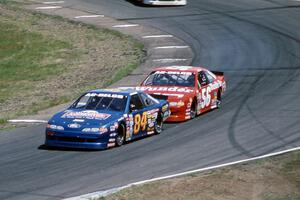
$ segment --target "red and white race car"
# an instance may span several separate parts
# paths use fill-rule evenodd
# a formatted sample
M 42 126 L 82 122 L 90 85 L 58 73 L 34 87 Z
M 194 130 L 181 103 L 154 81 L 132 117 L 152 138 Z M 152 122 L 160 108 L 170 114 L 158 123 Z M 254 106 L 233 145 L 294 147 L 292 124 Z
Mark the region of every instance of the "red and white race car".
M 167 67 L 163 67 L 157 68 L 149 74 L 137 89 L 145 92 L 158 99 L 168 100 L 170 105 L 171 115 L 166 121 L 172 122 L 185 121 L 193 118 L 201 113 L 220 107 L 222 94 L 226 89 L 226 83 L 223 72 L 210 71 L 202 67 L 180 66 L 171 66 Z

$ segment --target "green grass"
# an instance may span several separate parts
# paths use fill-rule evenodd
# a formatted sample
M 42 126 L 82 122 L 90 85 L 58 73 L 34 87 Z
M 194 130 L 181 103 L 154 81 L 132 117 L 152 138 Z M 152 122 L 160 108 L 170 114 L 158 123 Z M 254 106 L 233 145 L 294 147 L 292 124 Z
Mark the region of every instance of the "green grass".
M 269 194 L 266 198 L 266 200 L 300 200 L 300 199 L 299 195 L 298 197 L 294 196 L 286 196 L 280 197 L 277 195 L 273 194 Z
M 299 190 L 300 192 L 300 153 L 296 154 L 292 154 L 292 159 L 289 161 L 283 164 L 282 169 L 281 167 L 281 172 L 287 179 L 295 184 Z M 300 200 L 300 197 L 299 198 Z
M 0 18 L 0 129 L 7 119 L 14 118 L 21 115 L 33 114 L 41 110 L 63 103 L 69 102 L 87 90 L 104 87 L 109 85 L 122 78 L 128 74 L 138 66 L 144 56 L 143 46 L 132 38 L 115 31 L 97 28 L 96 26 L 83 24 L 78 22 L 71 21 L 58 16 L 51 16 L 39 13 L 31 12 L 23 9 L 22 4 L 4 0 L 0 0 L 1 11 Z
M 42 64 L 44 59 L 59 59 L 66 55 L 61 54 L 61 50 L 72 48 L 72 45 L 63 41 L 48 40 L 40 34 L 29 32 L 11 24 L 0 21 L 0 73 L 0 102 L 4 102 L 4 101 L 17 93 L 27 89 L 27 87 L 37 81 L 43 80 L 50 76 L 54 76 L 64 72 L 67 69 L 60 65 L 51 63 Z M 26 83 L 30 82 L 30 84 L 15 84 L 19 82 Z

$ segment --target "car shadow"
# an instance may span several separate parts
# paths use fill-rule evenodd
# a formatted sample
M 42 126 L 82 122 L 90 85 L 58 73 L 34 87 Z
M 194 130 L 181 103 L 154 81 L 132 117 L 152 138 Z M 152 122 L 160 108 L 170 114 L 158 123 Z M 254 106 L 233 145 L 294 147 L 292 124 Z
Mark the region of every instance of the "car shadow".
M 37 149 L 39 150 L 50 151 L 62 151 L 83 152 L 93 152 L 106 151 L 111 149 L 112 148 L 106 149 L 90 149 L 74 148 L 70 148 L 58 147 L 54 147 L 48 146 L 44 144 L 40 145 Z
M 130 3 L 136 6 L 141 7 L 153 8 L 164 7 L 180 7 L 177 5 L 154 5 L 156 6 L 141 3 L 140 1 L 134 0 L 125 0 L 125 1 Z

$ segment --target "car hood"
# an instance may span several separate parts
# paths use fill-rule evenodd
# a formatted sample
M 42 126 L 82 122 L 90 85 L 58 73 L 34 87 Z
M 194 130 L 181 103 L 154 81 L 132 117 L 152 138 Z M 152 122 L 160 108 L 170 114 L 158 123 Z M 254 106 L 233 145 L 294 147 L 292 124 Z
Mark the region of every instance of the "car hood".
M 169 86 L 139 86 L 141 87 L 136 87 L 137 90 L 143 91 L 149 94 L 162 95 L 170 97 L 170 98 L 175 97 L 182 98 L 186 96 L 190 96 L 194 92 L 193 88 L 189 87 L 185 87 Z
M 65 128 L 77 128 L 96 127 L 100 127 L 116 121 L 121 118 L 122 118 L 123 114 L 124 113 L 118 112 L 110 112 L 104 111 L 106 112 L 91 110 L 69 109 L 64 111 L 63 111 L 56 114 L 48 121 L 50 122 L 48 123 L 62 126 Z

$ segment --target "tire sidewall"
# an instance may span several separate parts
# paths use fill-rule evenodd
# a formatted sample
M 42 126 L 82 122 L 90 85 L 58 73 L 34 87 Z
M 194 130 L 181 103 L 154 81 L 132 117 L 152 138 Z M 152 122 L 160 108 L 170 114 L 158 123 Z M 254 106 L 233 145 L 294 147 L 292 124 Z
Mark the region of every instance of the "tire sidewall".
M 124 144 L 125 138 L 125 128 L 123 124 L 120 124 L 118 129 L 115 143 L 116 146 L 122 146 Z M 122 140 L 120 137 L 122 134 Z

